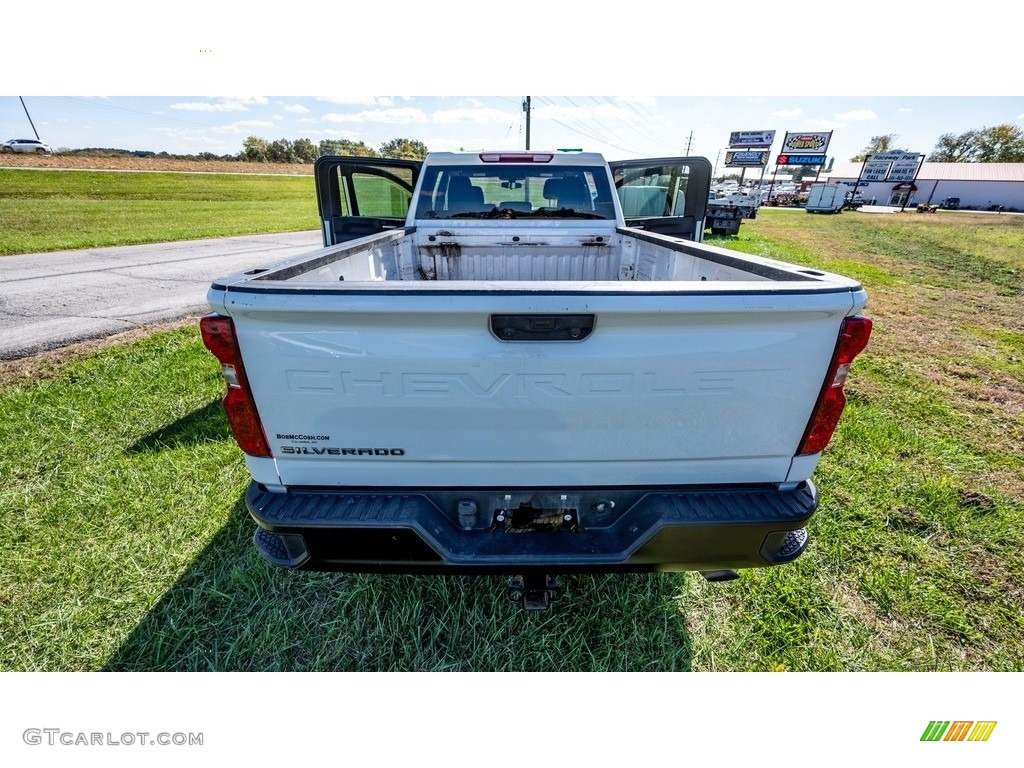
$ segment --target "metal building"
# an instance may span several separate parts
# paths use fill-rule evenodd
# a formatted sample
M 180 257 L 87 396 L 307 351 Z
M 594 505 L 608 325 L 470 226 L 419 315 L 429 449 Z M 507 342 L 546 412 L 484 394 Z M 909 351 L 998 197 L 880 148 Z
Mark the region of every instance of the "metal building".
M 964 210 L 989 210 L 998 205 L 1007 211 L 1024 211 L 1024 163 L 935 163 L 923 162 L 913 183 L 861 182 L 857 187 L 866 201 L 874 201 L 879 205 L 915 205 L 923 203 L 938 204 L 949 198 L 959 198 L 959 209 Z M 820 181 L 840 182 L 852 188 L 860 175 L 862 163 L 836 163 L 831 172 L 821 174 Z

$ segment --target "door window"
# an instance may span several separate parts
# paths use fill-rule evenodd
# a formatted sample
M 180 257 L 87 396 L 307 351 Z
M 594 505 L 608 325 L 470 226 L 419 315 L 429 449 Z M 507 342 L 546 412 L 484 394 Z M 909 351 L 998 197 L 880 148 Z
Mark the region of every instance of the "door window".
M 404 219 L 409 209 L 411 197 L 411 191 L 414 181 L 412 171 L 408 169 L 395 169 L 387 172 L 377 171 L 357 171 L 339 178 L 339 185 L 342 192 L 340 202 L 343 216 L 357 215 L 364 217 L 395 218 Z
M 690 170 L 688 166 L 658 166 L 637 169 L 621 168 L 615 170 L 614 174 L 615 183 L 625 218 L 638 218 L 686 215 L 686 193 Z

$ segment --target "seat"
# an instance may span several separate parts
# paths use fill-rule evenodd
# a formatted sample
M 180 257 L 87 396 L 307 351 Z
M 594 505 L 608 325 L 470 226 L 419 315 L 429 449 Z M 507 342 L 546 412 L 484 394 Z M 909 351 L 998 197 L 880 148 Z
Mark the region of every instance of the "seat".
M 552 199 L 556 201 L 556 207 L 588 212 L 593 211 L 593 200 L 589 190 L 582 178 L 576 177 L 566 177 L 562 178 L 550 178 L 545 181 L 542 194 L 547 199 Z
M 449 181 L 447 196 L 447 204 L 446 208 L 449 213 L 469 211 L 484 211 L 485 207 L 483 190 L 473 185 L 467 176 L 452 176 Z
M 624 216 L 628 218 L 635 217 L 659 217 L 664 216 L 667 197 L 667 191 L 665 187 L 653 186 L 643 186 L 627 185 L 619 188 L 618 192 Z

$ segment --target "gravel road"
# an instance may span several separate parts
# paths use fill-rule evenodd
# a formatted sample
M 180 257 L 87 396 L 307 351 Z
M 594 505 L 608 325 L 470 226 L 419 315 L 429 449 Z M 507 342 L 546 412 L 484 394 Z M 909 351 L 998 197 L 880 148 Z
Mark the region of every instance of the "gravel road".
M 208 311 L 205 296 L 211 280 L 226 274 L 297 255 L 321 246 L 320 233 L 311 232 L 238 237 L 0 257 L 0 361 L 9 361 L 72 344 L 176 320 Z M 311 175 L 313 165 L 192 160 L 173 158 L 58 154 L 50 155 L 0 154 L 0 168 L 200 172 Z
M 212 280 L 227 274 L 282 260 L 322 246 L 320 231 L 294 233 L 232 237 L 205 240 L 6 256 L 0 259 L 0 360 L 13 360 L 80 341 L 94 339 L 153 324 L 164 323 L 208 311 L 206 294 Z

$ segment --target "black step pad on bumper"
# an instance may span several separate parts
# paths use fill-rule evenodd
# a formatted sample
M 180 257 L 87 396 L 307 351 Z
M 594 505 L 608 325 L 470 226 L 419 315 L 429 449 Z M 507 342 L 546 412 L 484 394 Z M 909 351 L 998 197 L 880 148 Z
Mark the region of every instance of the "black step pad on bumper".
M 538 567 L 552 572 L 638 570 L 706 570 L 763 566 L 792 561 L 806 549 L 807 537 L 803 527 L 817 506 L 818 493 L 808 481 L 791 490 L 781 491 L 772 486 L 679 488 L 624 491 L 614 489 L 518 490 L 508 493 L 491 489 L 425 490 L 381 492 L 325 489 L 272 493 L 253 482 L 246 493 L 246 505 L 262 530 L 255 541 L 263 556 L 277 565 L 318 570 L 459 573 L 515 573 Z M 508 518 L 529 510 L 532 520 L 564 514 L 565 524 L 549 528 L 524 527 L 520 529 L 495 521 L 505 519 L 502 499 L 513 505 Z M 534 508 L 520 499 L 532 497 L 550 499 L 553 495 L 565 509 Z M 479 510 L 467 520 L 466 509 Z

